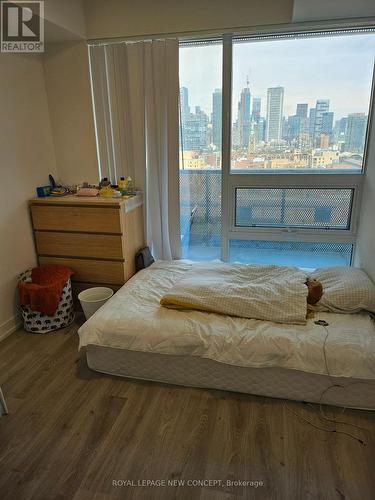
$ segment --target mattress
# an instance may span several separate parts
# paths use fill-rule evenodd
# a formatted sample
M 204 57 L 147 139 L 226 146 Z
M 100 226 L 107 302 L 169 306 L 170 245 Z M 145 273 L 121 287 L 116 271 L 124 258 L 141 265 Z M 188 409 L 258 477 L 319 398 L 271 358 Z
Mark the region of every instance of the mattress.
M 189 387 L 223 390 L 270 397 L 368 410 L 375 410 L 375 381 L 335 377 L 331 378 L 327 376 L 308 373 L 302 371 L 279 368 L 247 368 L 228 365 L 207 359 L 191 356 L 173 356 L 162 354 L 142 352 L 88 345 L 86 351 L 88 366 L 95 371 L 128 378 L 153 381 Z
M 316 313 L 303 325 L 288 325 L 197 311 L 175 311 L 160 306 L 160 297 L 183 276 L 194 264 L 182 261 L 166 262 L 159 261 L 134 276 L 101 308 L 79 329 L 80 347 L 87 346 L 87 357 L 90 368 L 112 374 L 191 386 L 221 389 L 293 399 L 319 402 L 324 391 L 324 403 L 371 409 L 375 408 L 374 392 L 375 382 L 375 329 L 373 321 L 367 313 L 351 314 Z M 314 322 L 321 319 L 329 323 L 326 328 Z M 334 382 L 347 388 L 330 388 Z

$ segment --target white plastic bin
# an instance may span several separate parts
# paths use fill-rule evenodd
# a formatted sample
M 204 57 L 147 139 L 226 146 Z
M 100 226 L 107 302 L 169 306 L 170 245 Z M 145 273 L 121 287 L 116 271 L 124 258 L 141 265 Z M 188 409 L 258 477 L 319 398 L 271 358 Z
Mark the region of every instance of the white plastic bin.
M 78 298 L 80 301 L 86 320 L 90 318 L 108 299 L 112 297 L 113 293 L 114 293 L 112 289 L 105 287 L 94 287 L 85 290 L 79 293 Z

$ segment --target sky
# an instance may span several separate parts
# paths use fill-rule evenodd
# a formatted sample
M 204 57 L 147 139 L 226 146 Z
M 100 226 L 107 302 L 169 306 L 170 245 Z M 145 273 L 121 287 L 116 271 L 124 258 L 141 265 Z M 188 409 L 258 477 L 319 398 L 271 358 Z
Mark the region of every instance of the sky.
M 268 86 L 284 86 L 284 116 L 295 115 L 296 103 L 307 103 L 313 108 L 317 99 L 330 99 L 330 110 L 335 112 L 335 120 L 354 112 L 368 112 L 375 53 L 375 34 L 338 36 L 234 43 L 233 50 L 233 94 L 234 112 L 233 121 L 237 116 L 237 105 L 240 93 L 248 78 L 251 95 L 262 99 L 262 116 L 266 116 L 266 99 Z M 215 88 L 221 88 L 222 70 L 222 45 L 217 44 L 208 46 L 188 46 L 180 49 L 180 86 L 186 86 L 189 90 L 189 103 L 193 111 L 196 105 L 201 106 L 209 115 L 212 110 L 212 93 Z

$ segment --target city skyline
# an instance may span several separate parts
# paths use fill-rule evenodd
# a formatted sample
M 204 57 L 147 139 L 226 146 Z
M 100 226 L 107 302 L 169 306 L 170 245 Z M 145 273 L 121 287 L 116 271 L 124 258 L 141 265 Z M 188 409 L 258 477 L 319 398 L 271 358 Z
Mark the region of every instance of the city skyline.
M 266 116 L 267 89 L 271 87 L 285 87 L 284 103 L 284 116 L 294 115 L 297 103 L 307 103 L 311 109 L 317 100 L 326 99 L 330 101 L 330 111 L 335 112 L 335 119 L 340 119 L 351 113 L 360 112 L 368 113 L 369 91 L 368 81 L 372 79 L 375 47 L 375 36 L 366 35 L 321 37 L 310 39 L 262 41 L 235 43 L 233 49 L 233 88 L 232 121 L 236 120 L 236 109 L 242 89 L 246 87 L 247 79 L 252 97 L 262 98 L 261 115 Z M 221 87 L 221 60 L 222 48 L 220 44 L 198 47 L 182 47 L 180 54 L 180 76 L 181 86 L 189 87 L 191 108 L 198 104 L 209 116 L 212 111 L 211 95 L 214 90 Z M 192 66 L 194 71 L 189 71 Z
M 237 107 L 237 118 L 232 122 L 231 145 L 231 168 L 238 169 L 289 168 L 340 168 L 356 170 L 361 169 L 366 135 L 368 115 L 364 113 L 350 113 L 345 117 L 334 121 L 334 114 L 330 109 L 330 101 L 326 99 L 317 99 L 314 107 L 309 109 L 308 103 L 297 103 L 293 115 L 286 117 L 283 113 L 284 87 L 271 87 L 267 89 L 267 99 L 266 116 L 260 115 L 261 103 L 260 98 L 252 97 L 248 86 L 242 89 Z M 221 168 L 221 127 L 222 123 L 221 102 L 222 94 L 221 89 L 215 89 L 212 95 L 213 111 L 210 117 L 198 106 L 194 109 L 190 109 L 188 88 L 183 86 L 180 90 L 181 127 L 180 150 L 183 154 L 180 158 L 182 168 Z
M 281 87 L 272 87 L 267 89 L 266 117 L 261 115 L 262 104 L 260 98 L 252 96 L 249 87 L 243 87 L 237 107 L 236 119 L 232 119 L 232 146 L 238 146 L 242 148 L 249 148 L 251 137 L 256 137 L 256 143 L 263 142 L 267 143 L 278 142 L 293 139 L 301 135 L 308 135 L 313 142 L 319 144 L 322 134 L 330 138 L 329 144 L 332 145 L 331 139 L 335 131 L 344 132 L 349 122 L 354 123 L 361 122 L 367 124 L 368 114 L 359 112 L 349 113 L 342 118 L 336 119 L 335 114 L 330 109 L 330 99 L 318 99 L 310 109 L 308 103 L 297 103 L 293 114 L 288 116 L 284 114 L 283 105 L 285 88 Z M 211 135 L 212 145 L 221 148 L 222 94 L 221 89 L 216 89 L 212 94 L 212 107 L 213 111 L 210 116 L 199 106 L 191 107 L 189 97 L 189 89 L 185 87 L 180 87 L 180 109 L 184 135 L 188 132 L 189 126 L 195 127 L 195 141 L 199 135 L 208 133 L 208 125 L 212 127 Z M 260 127 L 264 128 L 262 135 Z

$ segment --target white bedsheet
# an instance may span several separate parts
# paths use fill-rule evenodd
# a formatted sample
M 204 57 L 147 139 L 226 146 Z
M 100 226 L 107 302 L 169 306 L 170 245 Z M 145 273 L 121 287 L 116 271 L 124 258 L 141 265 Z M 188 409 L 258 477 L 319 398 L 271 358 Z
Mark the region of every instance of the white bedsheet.
M 322 349 L 327 330 L 313 323 L 318 319 L 325 319 L 329 324 L 328 329 L 329 333 L 325 348 L 330 376 L 375 379 L 375 329 L 374 322 L 367 313 L 351 314 L 317 313 L 303 325 L 288 325 L 256 320 L 231 317 L 208 312 L 171 310 L 159 305 L 160 297 L 183 276 L 193 264 L 181 261 L 169 262 L 159 261 L 136 275 L 129 281 L 99 310 L 79 329 L 80 347 L 90 344 L 94 345 L 175 355 L 194 355 L 232 365 L 248 367 L 278 367 L 300 370 L 311 373 L 327 374 Z

